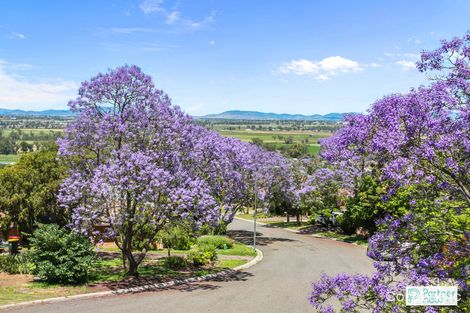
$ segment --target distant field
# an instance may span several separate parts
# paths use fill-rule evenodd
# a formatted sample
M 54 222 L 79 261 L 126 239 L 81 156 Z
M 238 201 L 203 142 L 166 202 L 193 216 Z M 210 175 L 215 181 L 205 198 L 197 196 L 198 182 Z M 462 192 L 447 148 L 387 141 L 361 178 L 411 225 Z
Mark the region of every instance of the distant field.
M 246 142 L 251 142 L 253 138 L 259 138 L 265 143 L 275 143 L 277 150 L 288 145 L 284 141 L 291 136 L 293 142 L 308 144 L 308 150 L 309 154 L 314 155 L 318 154 L 320 150 L 320 146 L 318 143 L 319 139 L 330 137 L 332 133 L 324 132 L 317 132 L 295 131 L 267 131 L 245 130 L 238 130 L 234 131 L 230 130 L 217 130 L 224 136 L 237 138 Z
M 20 155 L 8 155 L 0 154 L 0 164 L 5 164 L 14 163 L 18 161 L 20 157 Z
M 61 129 L 41 129 L 29 128 L 15 129 L 5 128 L 0 128 L 4 136 L 8 136 L 13 130 L 20 130 L 21 132 L 29 134 L 29 133 L 33 133 L 34 135 L 47 134 L 52 132 L 55 133 L 61 133 L 65 130 Z
M 310 143 L 317 143 L 318 139 L 325 138 L 331 136 L 331 133 L 321 132 L 313 132 L 291 131 L 268 131 L 244 130 L 246 131 L 239 130 L 235 131 L 227 130 L 219 130 L 220 133 L 225 136 L 238 138 L 244 141 L 251 141 L 252 138 L 259 138 L 266 142 L 282 142 L 284 141 L 277 136 L 281 136 L 285 138 L 289 137 L 293 138 L 294 142 L 299 142 L 303 139 L 308 139 Z

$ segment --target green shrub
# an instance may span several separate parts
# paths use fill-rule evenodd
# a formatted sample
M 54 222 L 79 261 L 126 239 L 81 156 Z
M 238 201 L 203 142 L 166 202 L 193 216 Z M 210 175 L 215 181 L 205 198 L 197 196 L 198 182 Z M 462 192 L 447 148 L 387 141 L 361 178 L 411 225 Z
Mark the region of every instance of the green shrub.
M 0 272 L 4 272 L 10 274 L 30 274 L 33 272 L 34 266 L 30 259 L 29 255 L 26 253 L 22 253 L 17 255 L 8 255 L 0 256 Z
M 178 256 L 170 256 L 164 259 L 164 266 L 167 268 L 175 270 L 178 270 L 183 269 L 187 267 L 187 261 L 184 257 Z
M 350 235 L 355 234 L 356 230 L 360 225 L 356 220 L 350 217 L 350 214 L 344 214 L 340 216 L 337 219 L 338 224 L 344 233 Z
M 183 250 L 189 250 L 194 243 L 194 239 L 191 235 L 187 227 L 183 225 L 169 225 L 159 232 L 158 237 L 163 243 L 168 250 L 168 255 L 170 255 L 170 249 Z
M 96 256 L 94 247 L 88 239 L 74 232 L 71 232 L 54 224 L 40 226 L 33 234 L 31 241 L 31 259 L 35 266 L 34 273 L 43 279 L 49 282 L 64 283 L 68 284 L 73 283 L 82 283 L 87 281 L 89 271 L 96 261 Z
M 193 246 L 188 254 L 188 260 L 190 260 L 191 261 L 193 265 L 198 266 L 205 265 L 217 260 L 217 252 L 216 248 L 212 245 L 202 244 L 203 245 L 198 244 Z
M 220 236 L 216 235 L 212 236 L 206 235 L 207 236 L 202 236 L 197 239 L 197 244 L 200 245 L 210 245 L 218 249 L 231 248 L 233 245 L 234 241 L 231 239 L 225 236 Z

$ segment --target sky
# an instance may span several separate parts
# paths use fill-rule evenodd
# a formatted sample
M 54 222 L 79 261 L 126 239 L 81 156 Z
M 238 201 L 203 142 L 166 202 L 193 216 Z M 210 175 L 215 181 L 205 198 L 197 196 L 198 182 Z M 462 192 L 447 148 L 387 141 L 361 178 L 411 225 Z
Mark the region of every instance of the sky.
M 234 109 L 281 113 L 322 114 L 333 112 L 365 112 L 374 101 L 390 93 L 404 92 L 427 82 L 426 77 L 415 69 L 414 64 L 418 59 L 420 51 L 438 48 L 439 40 L 462 35 L 470 29 L 470 1 L 460 0 L 372 1 L 344 1 L 216 0 L 192 0 L 72 1 L 0 0 L 0 107 L 37 110 L 48 109 L 66 109 L 68 101 L 76 96 L 80 83 L 99 73 L 124 64 L 137 64 L 146 73 L 152 76 L 157 87 L 168 93 L 174 103 L 193 115 L 202 115 Z

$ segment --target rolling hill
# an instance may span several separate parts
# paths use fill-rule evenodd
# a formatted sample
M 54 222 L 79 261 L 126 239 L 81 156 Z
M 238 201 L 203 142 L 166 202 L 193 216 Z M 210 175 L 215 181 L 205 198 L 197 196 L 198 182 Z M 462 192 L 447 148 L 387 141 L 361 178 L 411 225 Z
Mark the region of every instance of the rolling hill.
M 331 113 L 323 115 L 317 114 L 312 115 L 294 114 L 289 114 L 267 113 L 255 111 L 229 110 L 231 111 L 226 111 L 219 114 L 212 114 L 196 117 L 202 119 L 227 119 L 250 120 L 294 120 L 317 121 L 342 121 L 344 116 L 347 113 Z
M 0 115 L 9 116 L 45 116 L 66 117 L 70 117 L 74 115 L 75 114 L 68 110 L 54 110 L 52 109 L 40 111 L 25 110 L 13 109 L 6 109 L 0 108 Z
M 317 114 L 312 115 L 294 114 L 287 114 L 269 113 L 254 111 L 232 110 L 216 114 L 211 114 L 203 116 L 195 116 L 196 119 L 221 119 L 244 120 L 293 120 L 316 121 L 331 121 L 335 122 L 342 121 L 344 116 L 347 113 L 331 113 L 323 115 Z M 68 110 L 54 110 L 52 109 L 39 111 L 12 109 L 6 109 L 0 108 L 0 115 L 7 116 L 39 116 L 62 117 L 71 117 L 75 114 Z

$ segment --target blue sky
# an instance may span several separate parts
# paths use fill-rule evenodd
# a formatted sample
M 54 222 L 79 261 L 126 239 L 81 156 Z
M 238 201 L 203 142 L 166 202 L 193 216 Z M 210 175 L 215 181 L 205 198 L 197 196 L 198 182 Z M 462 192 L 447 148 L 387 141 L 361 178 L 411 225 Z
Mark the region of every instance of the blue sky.
M 460 36 L 470 29 L 470 1 L 459 0 L 391 1 L 258 1 L 242 0 L 232 1 L 204 0 L 192 1 L 146 0 L 124 1 L 12 1 L 2 0 L 0 4 L 0 107 L 27 109 L 66 108 L 67 101 L 74 97 L 80 82 L 110 68 L 125 64 L 136 64 L 153 77 L 157 86 L 167 92 L 177 104 L 190 114 L 199 115 L 236 109 L 283 113 L 363 112 L 375 100 L 386 94 L 406 91 L 411 87 L 425 83 L 425 77 L 412 67 L 420 51 L 437 47 L 441 38 Z

